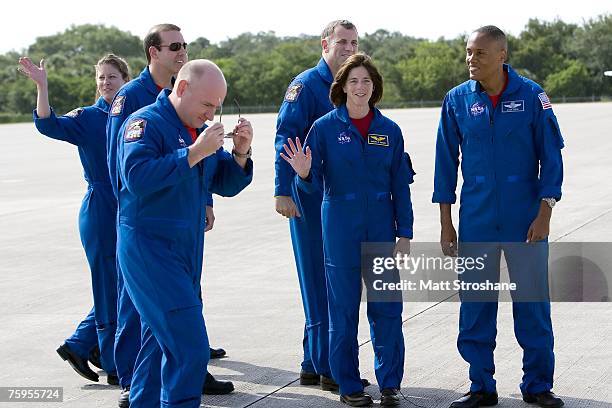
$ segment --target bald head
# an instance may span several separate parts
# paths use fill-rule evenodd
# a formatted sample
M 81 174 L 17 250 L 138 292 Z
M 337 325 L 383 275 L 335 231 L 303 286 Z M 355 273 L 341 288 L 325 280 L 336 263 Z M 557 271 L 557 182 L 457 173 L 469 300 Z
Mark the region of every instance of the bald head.
M 185 80 L 190 83 L 196 83 L 203 80 L 207 81 L 209 83 L 221 83 L 225 86 L 225 79 L 223 74 L 219 67 L 210 60 L 200 59 L 197 60 L 189 61 L 181 68 L 177 75 L 175 83 L 175 91 L 178 84 L 181 80 Z
M 190 127 L 197 128 L 202 127 L 206 120 L 213 120 L 215 111 L 222 103 L 226 95 L 227 89 L 227 85 L 223 74 L 219 67 L 211 61 L 203 59 L 199 59 L 188 62 L 182 67 L 177 75 L 173 90 L 170 96 L 171 101 L 183 123 Z

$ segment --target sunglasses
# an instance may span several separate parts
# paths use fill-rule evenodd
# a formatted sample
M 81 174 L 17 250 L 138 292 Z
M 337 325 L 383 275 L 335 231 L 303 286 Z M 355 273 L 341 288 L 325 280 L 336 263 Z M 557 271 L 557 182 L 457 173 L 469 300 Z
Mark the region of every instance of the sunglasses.
M 181 48 L 187 49 L 187 43 L 174 42 L 168 45 L 161 45 L 157 46 L 160 48 L 164 47 L 168 47 L 170 51 L 177 52 L 175 51 L 179 51 Z
M 241 113 L 240 106 L 236 98 L 234 98 L 233 102 L 237 109 L 238 114 L 238 118 L 242 117 L 241 116 Z M 219 123 L 222 123 L 223 107 L 222 103 L 221 105 L 220 103 L 219 118 Z M 233 132 L 230 132 L 226 134 L 225 133 L 224 138 L 231 138 L 235 135 L 234 134 Z

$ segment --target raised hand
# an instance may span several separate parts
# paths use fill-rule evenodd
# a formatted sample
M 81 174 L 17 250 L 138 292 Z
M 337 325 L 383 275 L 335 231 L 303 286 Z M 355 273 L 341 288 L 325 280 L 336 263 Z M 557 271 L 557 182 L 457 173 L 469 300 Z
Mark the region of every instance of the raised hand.
M 40 66 L 36 66 L 28 57 L 20 57 L 18 71 L 27 77 L 31 79 L 36 83 L 38 87 L 47 87 L 47 73 L 45 67 L 44 59 L 41 59 Z
M 311 149 L 307 146 L 304 152 L 300 140 L 300 139 L 296 136 L 295 143 L 288 137 L 288 144 L 283 145 L 286 155 L 281 152 L 280 155 L 284 160 L 288 162 L 297 174 L 303 179 L 307 179 L 310 173 L 312 158 Z

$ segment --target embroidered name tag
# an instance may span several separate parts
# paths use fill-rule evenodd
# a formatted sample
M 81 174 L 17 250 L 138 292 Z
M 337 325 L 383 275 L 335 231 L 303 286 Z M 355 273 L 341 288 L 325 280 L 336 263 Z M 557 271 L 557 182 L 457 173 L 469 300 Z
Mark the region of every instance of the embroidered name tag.
M 370 145 L 383 146 L 388 147 L 389 145 L 388 135 L 368 134 L 368 144 Z
M 524 100 L 518 100 L 516 101 L 511 101 L 503 102 L 502 105 L 502 113 L 515 112 L 520 112 L 524 111 Z

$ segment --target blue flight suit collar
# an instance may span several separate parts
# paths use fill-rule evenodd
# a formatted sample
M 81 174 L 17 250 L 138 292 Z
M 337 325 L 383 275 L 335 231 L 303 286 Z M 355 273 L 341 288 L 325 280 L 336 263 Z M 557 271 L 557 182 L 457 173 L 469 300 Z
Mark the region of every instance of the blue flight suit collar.
M 160 106 L 160 110 L 162 114 L 167 121 L 167 123 L 188 134 L 187 128 L 184 125 L 180 119 L 174 107 L 169 100 L 169 96 L 172 90 L 167 89 L 163 89 L 157 97 L 156 103 Z M 189 136 L 187 143 L 187 144 L 191 144 L 191 139 Z
M 147 91 L 154 95 L 158 95 L 159 91 L 157 86 L 151 74 L 148 65 L 140 74 L 138 79 L 143 85 Z
M 345 124 L 350 131 L 354 134 L 355 138 L 363 147 L 367 145 L 366 138 L 363 138 L 359 131 L 352 122 L 347 109 L 346 104 L 344 104 L 337 108 L 337 116 L 340 121 Z M 372 108 L 374 114 L 370 127 L 369 132 L 377 129 L 379 125 L 383 122 L 383 117 L 381 112 L 375 107 Z M 378 131 L 383 131 L 379 129 Z
M 102 96 L 101 95 L 93 106 L 99 109 L 105 113 L 108 114 L 110 106 Z
M 344 104 L 337 108 L 337 115 L 340 120 L 348 125 L 352 125 L 352 122 L 350 118 L 346 104 Z M 381 112 L 376 108 L 376 107 L 372 108 L 374 115 L 372 122 L 371 127 L 373 127 L 381 120 L 382 116 Z
M 327 83 L 331 84 L 332 83 L 334 79 L 330 69 L 324 58 L 321 58 L 318 63 L 316 67 L 317 70 L 322 79 Z
M 511 94 L 515 92 L 520 88 L 521 82 L 519 76 L 513 68 L 508 64 L 503 64 L 503 69 L 508 75 L 508 83 L 506 88 L 503 93 L 507 95 Z M 486 92 L 478 81 L 474 80 L 469 80 L 469 86 L 471 91 L 477 93 L 481 93 Z

